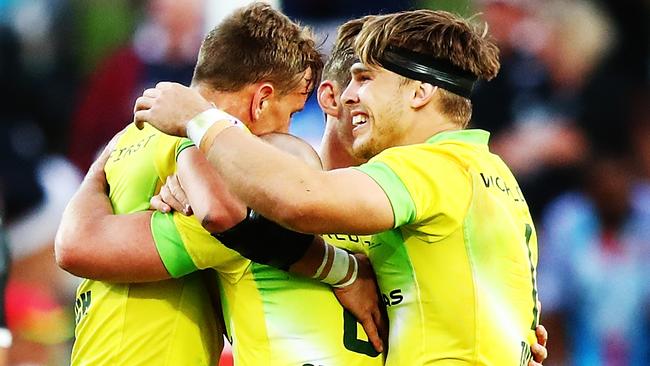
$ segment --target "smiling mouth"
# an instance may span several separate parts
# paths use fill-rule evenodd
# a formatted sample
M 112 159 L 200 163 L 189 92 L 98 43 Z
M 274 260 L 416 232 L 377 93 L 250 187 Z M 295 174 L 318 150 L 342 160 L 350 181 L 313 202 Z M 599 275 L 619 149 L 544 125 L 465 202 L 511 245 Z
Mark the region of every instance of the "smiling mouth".
M 354 116 L 353 115 L 352 122 L 353 126 L 358 127 L 364 125 L 367 121 L 367 116 L 359 114 Z

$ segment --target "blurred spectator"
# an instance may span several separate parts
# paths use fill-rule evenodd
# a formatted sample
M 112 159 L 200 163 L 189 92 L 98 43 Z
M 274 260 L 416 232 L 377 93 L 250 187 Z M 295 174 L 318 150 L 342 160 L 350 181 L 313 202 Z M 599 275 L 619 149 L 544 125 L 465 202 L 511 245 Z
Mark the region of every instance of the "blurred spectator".
M 9 27 L 0 26 L 0 83 L 12 93 L 6 93 L 0 100 L 0 114 L 2 121 L 0 127 L 0 180 L 4 193 L 5 218 L 8 222 L 20 215 L 27 209 L 36 205 L 42 198 L 42 191 L 38 185 L 34 174 L 38 159 L 44 152 L 44 139 L 42 131 L 38 126 L 37 119 L 28 104 L 34 97 L 29 86 L 29 81 L 20 59 L 22 54 L 17 34 Z
M 646 338 L 650 331 L 650 284 L 647 267 L 650 262 L 650 185 L 646 182 L 634 180 L 631 168 L 632 157 L 627 156 L 600 155 L 593 158 L 587 165 L 583 188 L 578 191 L 566 193 L 550 204 L 544 216 L 540 239 L 539 292 L 543 306 L 542 323 L 548 327 L 552 340 L 549 365 L 560 364 L 594 366 L 637 366 L 650 364 L 650 347 Z
M 62 150 L 66 143 L 66 125 L 68 109 L 72 105 L 75 71 L 67 61 L 59 42 L 66 34 L 60 26 L 67 10 L 67 1 L 39 0 L 27 2 L 10 2 L 2 9 L 11 16 L 3 19 L 0 26 L 0 82 L 8 92 L 0 100 L 0 185 L 2 189 L 0 200 L 4 202 L 3 242 L 0 248 L 0 266 L 4 271 L 0 277 L 6 279 L 7 273 L 11 274 L 5 293 L 4 281 L 1 286 L 3 305 L 0 311 L 7 316 L 6 323 L 13 335 L 13 344 L 8 353 L 8 363 L 14 365 L 42 365 L 61 362 L 68 346 L 64 343 L 72 338 L 72 323 L 61 298 L 70 294 L 69 284 L 72 277 L 55 267 L 52 250 L 54 235 L 64 207 L 80 181 L 79 173 L 68 161 L 54 153 Z M 12 255 L 11 268 L 6 256 L 8 247 Z M 3 337 L 2 325 L 0 329 L 0 348 Z
M 589 138 L 591 146 L 600 151 L 608 150 L 615 152 L 625 151 L 630 144 L 630 125 L 635 123 L 641 105 L 647 112 L 650 101 L 649 87 L 650 80 L 650 2 L 631 0 L 599 0 L 616 27 L 617 41 L 612 49 L 594 72 L 593 76 L 586 86 L 583 101 L 584 106 L 578 122 Z
M 150 0 L 147 5 L 147 13 L 130 43 L 116 50 L 93 74 L 74 116 L 71 131 L 71 140 L 69 152 L 70 159 L 83 171 L 88 168 L 98 150 L 115 134 L 132 120 L 132 109 L 136 98 L 147 88 L 162 80 L 179 82 L 188 85 L 191 79 L 197 53 L 203 34 L 203 0 L 178 1 L 172 0 Z
M 578 123 L 585 107 L 584 100 L 587 85 L 592 88 L 591 80 L 598 66 L 611 50 L 615 40 L 614 29 L 606 16 L 591 2 L 584 0 L 554 0 L 541 3 L 523 0 L 484 0 L 485 15 L 502 50 L 502 71 L 496 80 L 479 86 L 474 100 L 475 110 L 473 125 L 493 131 L 492 148 L 508 162 L 517 176 L 527 197 L 534 217 L 538 216 L 545 204 L 562 191 L 576 184 L 575 168 L 587 154 L 589 143 Z
M 73 48 L 69 41 L 72 30 L 70 23 L 69 1 L 59 0 L 43 0 L 15 1 L 0 1 L 0 23 L 4 27 L 3 34 L 2 65 L 1 69 L 3 86 L 8 92 L 4 93 L 1 103 L 3 122 L 9 122 L 5 127 L 12 128 L 11 124 L 21 124 L 23 136 L 34 143 L 30 148 L 33 157 L 48 152 L 63 152 L 67 142 L 67 124 L 76 88 L 76 72 L 73 61 L 73 57 L 68 51 Z M 7 44 L 7 34 L 10 34 L 11 44 Z

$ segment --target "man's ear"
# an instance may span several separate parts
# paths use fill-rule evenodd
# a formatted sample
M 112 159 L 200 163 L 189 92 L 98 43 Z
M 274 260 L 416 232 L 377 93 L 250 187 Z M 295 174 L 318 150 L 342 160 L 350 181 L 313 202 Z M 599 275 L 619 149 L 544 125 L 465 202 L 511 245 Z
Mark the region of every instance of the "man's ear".
M 340 101 L 338 92 L 338 88 L 335 82 L 328 80 L 324 80 L 319 86 L 317 92 L 317 96 L 318 102 L 321 108 L 326 114 L 335 118 L 339 118 L 339 109 Z
M 260 84 L 258 88 L 256 89 L 252 99 L 251 108 L 251 120 L 254 124 L 262 115 L 264 110 L 268 107 L 269 99 L 271 99 L 274 94 L 274 88 L 272 84 L 264 82 Z
M 435 94 L 438 89 L 438 87 L 428 83 L 416 81 L 415 90 L 414 90 L 411 102 L 411 107 L 415 109 L 419 109 L 431 102 Z

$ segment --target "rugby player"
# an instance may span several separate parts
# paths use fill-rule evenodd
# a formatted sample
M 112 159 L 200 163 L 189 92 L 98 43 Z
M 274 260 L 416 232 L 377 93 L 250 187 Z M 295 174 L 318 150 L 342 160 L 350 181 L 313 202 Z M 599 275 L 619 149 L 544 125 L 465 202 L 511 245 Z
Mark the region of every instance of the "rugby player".
M 374 18 L 365 24 L 354 47 L 361 60 L 352 67 L 352 81 L 340 98 L 352 112 L 354 156 L 371 161 L 358 167 L 318 172 L 292 157 L 253 139 L 231 120 L 223 118 L 196 93 L 177 84 L 163 83 L 143 94 L 148 100 L 140 105 L 135 121 L 148 121 L 167 133 L 191 136 L 235 193 L 256 211 L 296 231 L 318 233 L 342 232 L 373 235 L 369 253 L 383 294 L 389 301 L 390 335 L 387 365 L 461 364 L 523 365 L 529 362 L 539 315 L 535 279 L 537 256 L 536 235 L 524 197 L 508 167 L 487 148 L 488 132 L 465 129 L 471 115 L 471 89 L 478 78 L 489 80 L 499 72 L 498 49 L 465 20 L 442 11 L 418 10 Z
M 201 157 L 188 141 L 164 135 L 148 126 L 142 132 L 131 125 L 104 153 L 91 169 L 78 193 L 66 210 L 56 241 L 57 259 L 61 266 L 86 277 L 94 273 L 97 280 L 86 279 L 79 287 L 75 307 L 77 320 L 76 339 L 72 354 L 72 364 L 177 365 L 214 365 L 218 358 L 222 338 L 211 300 L 201 273 L 184 276 L 194 264 L 191 256 L 177 257 L 173 247 L 161 245 L 189 238 L 174 231 L 177 222 L 174 217 L 141 212 L 130 217 L 135 224 L 130 226 L 113 225 L 116 221 L 97 216 L 105 208 L 118 213 L 128 213 L 146 210 L 151 196 L 161 187 L 165 178 L 185 165 L 194 176 L 203 174 Z M 309 33 L 267 5 L 255 4 L 236 12 L 207 36 L 194 77 L 195 85 L 209 97 L 230 95 L 231 107 L 222 100 L 218 105 L 244 120 L 254 133 L 262 134 L 272 131 L 286 131 L 291 114 L 301 109 L 322 67 L 322 62 Z M 220 216 L 209 221 L 227 228 L 240 221 L 246 212 L 244 206 L 228 198 L 226 190 L 221 189 L 222 195 L 215 200 L 202 200 L 207 205 L 219 205 L 210 212 L 219 212 Z M 223 246 L 212 245 L 222 250 L 214 254 L 222 264 L 220 275 L 228 281 L 237 282 L 251 263 Z M 94 200 L 92 206 L 86 207 L 82 198 L 86 192 L 103 191 L 107 188 L 111 199 Z M 212 76 L 221 74 L 224 67 L 242 66 L 248 60 L 252 67 L 224 79 Z M 156 236 L 157 242 L 141 246 L 132 244 L 143 233 Z M 171 274 L 179 279 L 137 284 L 124 281 L 149 281 L 169 278 Z M 82 226 L 76 218 L 88 218 L 93 225 Z M 188 226 L 201 228 L 199 223 L 180 221 Z M 203 188 L 219 192 L 219 186 L 211 185 Z M 344 313 L 339 306 L 339 318 Z
M 184 155 L 192 151 L 191 147 L 180 152 L 168 141 L 155 141 L 168 136 L 148 137 L 152 132 L 148 125 L 141 133 L 130 125 L 126 131 L 93 167 L 86 180 L 66 211 L 57 240 L 57 257 L 62 266 L 73 273 L 105 281 L 89 281 L 80 293 L 80 301 L 89 303 L 80 313 L 79 337 L 73 351 L 73 363 L 104 362 L 107 358 L 94 357 L 91 343 L 84 336 L 86 327 L 105 304 L 95 293 L 97 284 L 112 287 L 124 286 L 128 289 L 146 286 L 151 288 L 149 296 L 156 298 L 155 285 L 117 285 L 107 281 L 146 281 L 183 276 L 203 268 L 215 268 L 218 272 L 228 333 L 233 344 L 236 365 L 344 364 L 349 365 L 381 365 L 384 359 L 358 328 L 356 320 L 339 305 L 328 286 L 309 279 L 299 278 L 269 266 L 253 263 L 221 245 L 195 220 L 176 213 L 170 215 L 145 213 L 112 216 L 111 203 L 119 214 L 136 210 L 121 209 L 115 204 L 116 190 L 129 190 L 130 185 L 143 181 L 164 181 L 160 173 L 169 174 L 169 169 L 150 171 L 162 163 L 173 167 L 173 156 L 178 155 L 178 173 L 183 183 L 190 186 L 189 193 L 198 196 L 192 207 L 204 224 L 216 232 L 233 225 L 232 221 L 215 229 L 215 215 L 223 215 L 222 211 L 239 211 L 237 205 L 220 203 L 206 208 L 206 196 L 219 189 L 217 177 L 201 174 L 205 166 L 189 166 Z M 241 27 L 267 27 L 258 31 L 266 35 L 287 33 L 288 21 L 266 6 L 258 4 L 247 10 L 237 13 L 209 35 L 203 45 L 194 79 L 195 85 L 203 94 L 242 119 L 253 132 L 260 131 L 257 123 L 282 117 L 283 123 L 273 129 L 286 130 L 290 114 L 301 108 L 313 80 L 305 71 L 307 67 L 316 74 L 319 69 L 312 45 L 306 42 L 300 72 L 287 75 L 272 69 L 283 65 L 277 61 L 269 63 L 267 49 L 247 51 L 244 58 L 255 59 L 264 65 L 253 65 L 263 80 L 246 81 L 251 65 L 243 62 L 238 75 L 206 77 L 241 59 L 238 53 L 227 55 L 246 34 Z M 349 282 L 351 264 L 342 267 L 338 278 L 327 273 L 334 273 L 334 261 L 326 263 L 320 259 L 313 270 L 327 283 Z M 114 358 L 119 363 L 145 363 L 146 352 L 139 348 L 128 353 L 142 352 L 130 359 Z M 293 88 L 289 95 L 278 94 L 283 79 Z M 139 152 L 164 148 L 165 155 L 153 157 Z M 178 347 L 168 350 L 167 354 L 185 353 L 194 349 Z M 193 183 L 201 179 L 213 183 L 194 187 Z M 124 170 L 136 168 L 143 174 L 127 174 Z M 275 136 L 285 147 L 292 140 Z M 269 45 L 272 40 L 257 40 L 250 36 L 261 45 Z M 107 179 L 111 201 L 104 195 Z M 139 200 L 151 195 L 152 190 L 138 195 Z M 329 245 L 326 253 L 342 253 Z M 342 252 L 349 264 L 356 258 Z M 271 91 L 277 87 L 275 95 L 259 95 Z M 125 352 L 125 345 L 117 349 L 117 355 Z M 363 250 L 362 244 L 356 240 L 356 250 Z M 276 47 L 290 48 L 276 40 Z M 148 304 L 142 302 L 141 311 L 147 311 Z M 222 191 L 219 200 L 229 202 Z M 259 243 L 270 240 L 260 234 Z M 96 340 L 106 335 L 99 329 Z M 267 74 L 268 68 L 280 75 Z M 293 143 L 294 149 L 305 149 Z M 358 266 L 360 279 L 363 267 Z M 105 170 L 100 168 L 107 159 Z

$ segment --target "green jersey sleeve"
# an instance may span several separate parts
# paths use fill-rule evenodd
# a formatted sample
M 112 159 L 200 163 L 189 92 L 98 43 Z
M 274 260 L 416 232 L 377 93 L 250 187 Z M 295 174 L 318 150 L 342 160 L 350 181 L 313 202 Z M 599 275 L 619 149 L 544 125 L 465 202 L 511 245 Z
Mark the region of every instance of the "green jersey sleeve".
M 164 214 L 156 211 L 152 216 L 151 227 L 156 247 L 163 262 L 169 273 L 176 278 L 200 269 L 214 268 L 228 281 L 237 282 L 241 277 L 250 263 L 250 261 L 244 258 L 236 252 L 227 248 L 207 232 L 193 216 L 187 217 L 177 212 Z

